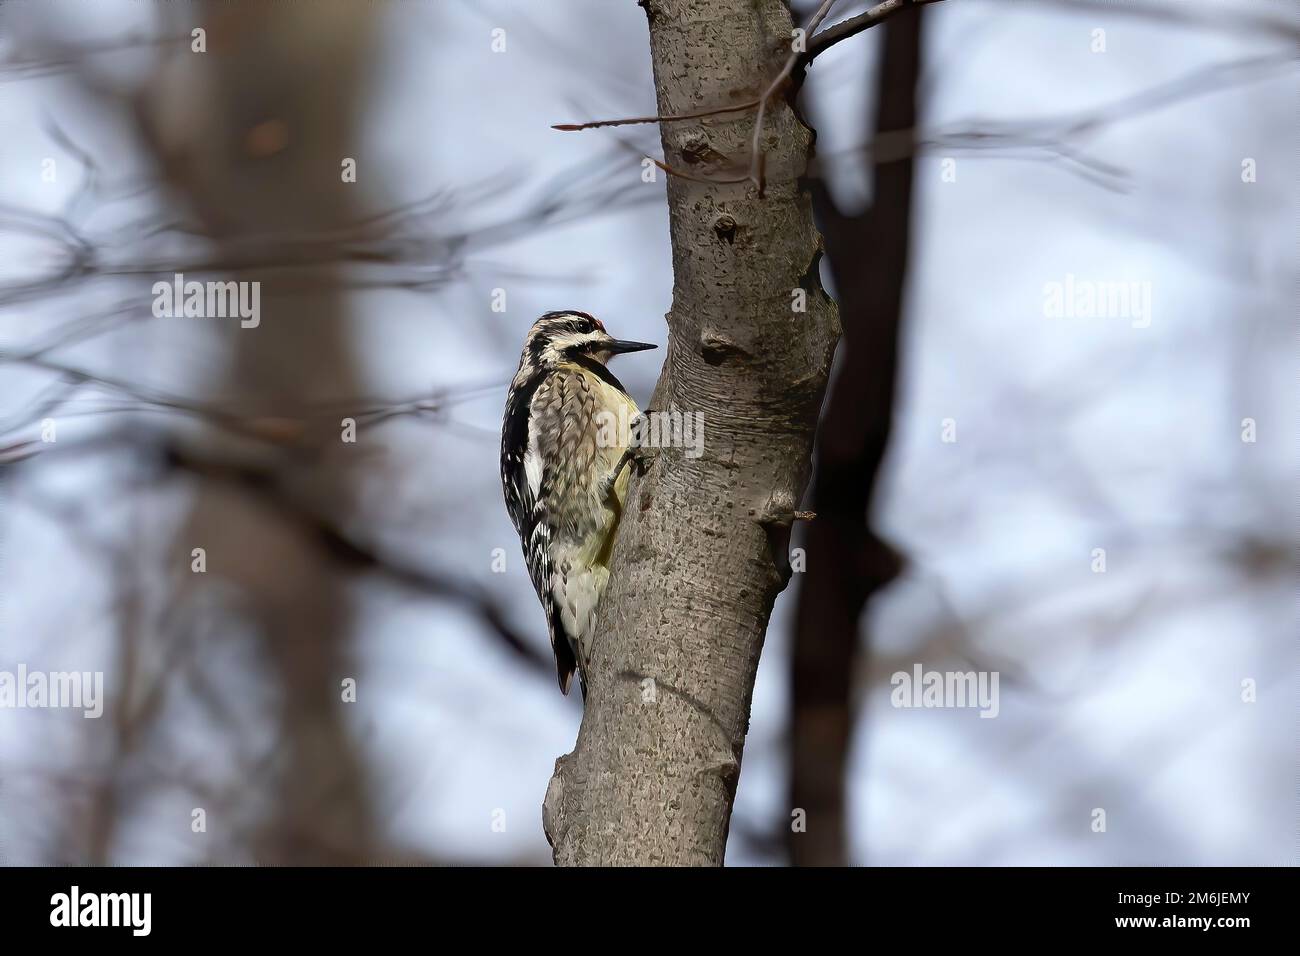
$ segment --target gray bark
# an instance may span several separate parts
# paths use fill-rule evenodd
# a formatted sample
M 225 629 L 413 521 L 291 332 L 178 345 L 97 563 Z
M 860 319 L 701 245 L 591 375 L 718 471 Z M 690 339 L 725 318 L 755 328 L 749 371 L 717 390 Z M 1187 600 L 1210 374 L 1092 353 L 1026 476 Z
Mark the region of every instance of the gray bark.
M 763 139 L 768 187 L 762 197 L 752 183 L 703 183 L 673 175 L 667 183 L 675 285 L 666 361 L 650 407 L 704 413 L 704 455 L 696 460 L 667 448 L 630 487 L 590 665 L 590 690 L 575 751 L 557 761 L 542 814 L 557 864 L 721 865 L 748 723 L 754 679 L 773 600 L 789 579 L 788 530 L 809 478 L 811 446 L 839 329 L 835 306 L 818 283 L 819 242 L 807 193 L 799 183 L 813 137 L 781 93 L 769 105 Z M 755 98 L 778 72 L 790 50 L 791 17 L 781 0 L 646 0 L 659 113 L 675 115 Z M 725 179 L 748 167 L 753 110 L 661 126 L 665 162 L 693 177 Z M 804 290 L 807 311 L 795 311 L 796 289 Z

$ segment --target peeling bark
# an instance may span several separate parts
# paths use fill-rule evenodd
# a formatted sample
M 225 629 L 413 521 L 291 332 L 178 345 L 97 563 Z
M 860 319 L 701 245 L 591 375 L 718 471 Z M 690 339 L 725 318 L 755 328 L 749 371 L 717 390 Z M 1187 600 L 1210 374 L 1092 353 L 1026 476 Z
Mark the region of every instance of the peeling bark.
M 557 761 L 542 813 L 557 864 L 720 865 L 723 857 L 748 723 L 754 678 L 773 602 L 789 578 L 787 547 L 790 523 L 807 484 L 815 428 L 839 331 L 836 307 L 817 282 L 820 242 L 801 180 L 813 135 L 779 94 L 765 120 L 766 192 L 761 199 L 753 183 L 704 183 L 673 176 L 667 183 L 675 286 L 666 361 L 650 406 L 704 414 L 704 454 L 695 460 L 665 448 L 631 484 L 590 665 L 589 693 L 575 751 Z M 660 115 L 683 113 L 754 98 L 772 81 L 790 51 L 791 17 L 781 0 L 645 0 Z M 665 163 L 694 177 L 723 177 L 747 166 L 754 119 L 752 111 L 661 125 Z M 801 288 L 807 311 L 794 309 Z

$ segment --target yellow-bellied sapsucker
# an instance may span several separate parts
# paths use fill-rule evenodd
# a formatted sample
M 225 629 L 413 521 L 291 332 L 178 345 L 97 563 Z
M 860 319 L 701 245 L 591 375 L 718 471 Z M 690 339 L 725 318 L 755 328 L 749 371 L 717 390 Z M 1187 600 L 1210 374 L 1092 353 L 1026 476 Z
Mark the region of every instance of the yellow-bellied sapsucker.
M 656 347 L 652 344 L 613 339 L 600 321 L 581 311 L 548 312 L 536 321 L 526 338 L 518 370 L 509 388 L 503 424 L 501 463 L 505 503 L 519 535 L 533 584 L 545 611 L 561 689 L 567 695 L 576 666 L 585 698 L 587 662 L 598 601 L 608 579 L 608 566 L 627 488 L 627 423 L 639 417 L 637 406 L 605 364 L 612 355 Z

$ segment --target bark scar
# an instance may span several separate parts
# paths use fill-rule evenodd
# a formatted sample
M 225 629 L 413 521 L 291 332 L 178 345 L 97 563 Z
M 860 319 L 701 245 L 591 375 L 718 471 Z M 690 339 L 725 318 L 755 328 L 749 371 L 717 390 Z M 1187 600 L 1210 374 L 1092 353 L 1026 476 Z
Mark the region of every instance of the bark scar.
M 701 333 L 700 341 L 701 351 L 701 356 L 708 365 L 715 367 L 730 359 L 744 359 L 750 357 L 750 353 L 729 336 L 711 328 L 706 328 Z

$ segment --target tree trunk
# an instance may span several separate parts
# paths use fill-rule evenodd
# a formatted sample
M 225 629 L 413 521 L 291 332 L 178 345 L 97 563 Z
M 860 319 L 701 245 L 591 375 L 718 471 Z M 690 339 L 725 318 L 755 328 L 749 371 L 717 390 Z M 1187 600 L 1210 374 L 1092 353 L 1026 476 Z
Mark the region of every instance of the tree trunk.
M 802 183 L 812 136 L 781 93 L 772 98 L 765 121 L 766 193 L 762 197 L 752 183 L 696 182 L 729 177 L 748 167 L 754 110 L 661 125 L 665 163 L 696 178 L 670 176 L 667 186 L 674 271 L 674 295 L 665 365 L 650 406 L 704 415 L 703 455 L 693 459 L 677 448 L 666 449 L 631 483 L 590 663 L 590 690 L 575 751 L 557 761 L 542 813 L 557 864 L 721 865 L 747 728 L 756 668 L 774 599 L 789 579 L 788 538 L 793 514 L 808 482 L 812 441 L 839 329 L 836 307 L 818 283 L 820 241 Z M 792 18 L 781 0 L 646 0 L 659 114 L 685 113 L 753 99 L 765 89 L 790 53 Z
M 790 805 L 806 810 L 807 831 L 786 834 L 793 865 L 845 865 L 849 862 L 846 779 L 854 718 L 853 682 L 860 645 L 859 620 L 868 598 L 891 582 L 901 569 L 900 557 L 870 528 L 868 511 L 889 437 L 893 408 L 904 285 L 908 269 L 914 160 L 910 142 L 897 159 L 875 148 L 864 158 L 873 168 L 872 206 L 856 216 L 839 210 L 822 181 L 815 181 L 813 192 L 817 221 L 823 231 L 844 327 L 840 361 L 820 428 L 811 504 L 818 514 L 806 537 L 807 573 L 801 578 L 791 669 Z M 922 10 L 908 8 L 884 25 L 883 52 L 874 81 L 876 138 L 915 128 L 922 45 Z
M 163 165 L 218 242 L 277 235 L 314 235 L 342 227 L 367 211 L 367 186 L 340 181 L 341 158 L 356 155 L 365 76 L 378 15 L 367 6 L 214 7 L 205 20 L 211 52 L 201 58 L 182 52 L 173 74 L 154 87 L 157 100 L 145 114 Z M 234 587 L 249 611 L 280 689 L 280 737 L 265 779 L 249 780 L 248 796 L 269 794 L 272 813 L 249 830 L 214 816 L 213 833 L 232 843 L 247 841 L 254 859 L 265 864 L 329 864 L 367 862 L 376 853 L 365 765 L 347 726 L 340 679 L 357 673 L 349 652 L 352 609 L 346 578 L 314 538 L 259 500 L 204 482 L 175 543 L 176 561 L 187 569 L 191 547 L 206 547 L 211 575 L 183 574 L 175 599 L 186 603 L 216 579 Z M 261 268 L 216 278 L 260 281 L 263 319 L 257 328 L 217 324 L 229 362 L 215 393 L 250 420 L 311 421 L 311 404 L 361 393 L 347 303 L 338 285 L 341 267 L 325 266 L 308 276 L 315 288 L 303 289 L 303 277 Z M 354 499 L 346 449 L 330 421 L 319 436 L 341 451 L 304 462 L 275 460 L 265 464 L 288 495 L 324 505 L 342 526 Z M 255 453 L 214 434 L 203 437 L 203 451 L 238 463 Z

